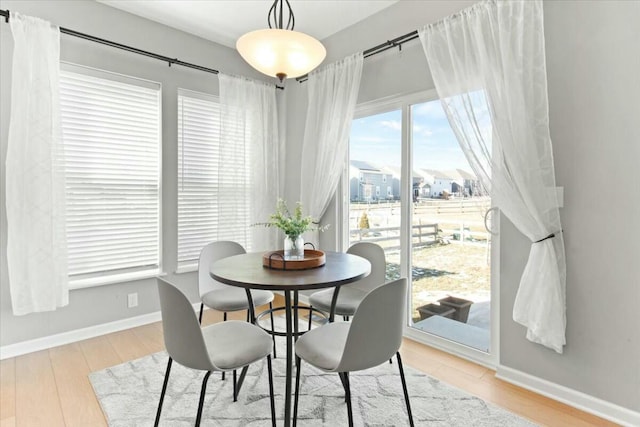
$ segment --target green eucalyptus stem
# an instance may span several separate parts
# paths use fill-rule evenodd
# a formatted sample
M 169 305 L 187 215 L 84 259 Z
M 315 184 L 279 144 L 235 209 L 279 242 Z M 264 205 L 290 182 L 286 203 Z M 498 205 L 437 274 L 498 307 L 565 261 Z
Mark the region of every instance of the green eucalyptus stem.
M 295 248 L 295 240 L 306 231 L 324 231 L 328 226 L 321 227 L 317 226 L 311 216 L 303 216 L 301 203 L 297 201 L 293 214 L 289 210 L 284 200 L 279 199 L 277 205 L 275 213 L 271 215 L 268 222 L 252 224 L 255 226 L 277 227 L 294 242 Z

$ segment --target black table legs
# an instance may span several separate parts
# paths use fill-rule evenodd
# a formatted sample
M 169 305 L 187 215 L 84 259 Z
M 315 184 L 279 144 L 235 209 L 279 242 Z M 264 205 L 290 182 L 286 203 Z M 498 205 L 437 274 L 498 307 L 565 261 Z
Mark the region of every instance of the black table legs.
M 289 427 L 291 424 L 291 395 L 293 360 L 293 344 L 292 321 L 292 316 L 291 291 L 284 291 L 286 320 L 286 365 L 285 388 L 285 393 L 284 397 L 285 401 L 284 412 L 284 426 Z

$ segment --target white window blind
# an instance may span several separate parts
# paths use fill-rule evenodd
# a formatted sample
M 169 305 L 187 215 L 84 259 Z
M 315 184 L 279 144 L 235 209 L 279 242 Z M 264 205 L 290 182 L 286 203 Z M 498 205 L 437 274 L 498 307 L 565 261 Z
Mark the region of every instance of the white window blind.
M 249 203 L 242 203 L 240 208 L 234 208 L 233 212 L 228 212 L 227 207 L 239 205 L 224 202 L 230 193 L 237 199 L 244 199 L 248 197 L 248 173 L 249 165 L 243 161 L 238 161 L 245 155 L 233 156 L 234 160 L 224 164 L 220 170 L 220 107 L 217 97 L 184 90 L 180 90 L 178 96 L 178 268 L 196 265 L 200 252 L 205 245 L 216 240 L 234 240 L 250 250 L 249 223 Z M 220 215 L 233 215 L 240 227 L 220 226 Z M 233 150 L 245 151 L 244 142 L 239 142 Z
M 72 67 L 73 71 L 61 72 L 60 90 L 63 136 L 66 160 L 67 218 L 67 232 L 70 281 L 100 276 L 120 275 L 145 271 L 158 271 L 160 263 L 160 199 L 161 89 L 159 84 L 79 67 Z

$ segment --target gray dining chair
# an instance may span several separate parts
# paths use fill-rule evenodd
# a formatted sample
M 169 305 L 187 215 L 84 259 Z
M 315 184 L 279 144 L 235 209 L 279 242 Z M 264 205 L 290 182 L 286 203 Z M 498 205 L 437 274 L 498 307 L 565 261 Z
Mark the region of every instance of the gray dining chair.
M 223 312 L 223 320 L 226 321 L 228 312 L 247 310 L 247 321 L 250 321 L 249 304 L 245 289 L 231 286 L 215 281 L 210 275 L 210 265 L 217 260 L 231 256 L 246 253 L 245 249 L 237 242 L 229 241 L 216 241 L 206 245 L 202 250 L 199 258 L 198 273 L 198 283 L 201 300 L 199 319 L 201 324 L 204 306 Z M 273 307 L 272 302 L 274 298 L 273 292 L 265 290 L 250 290 L 254 307 L 269 304 L 272 330 L 273 330 Z M 274 347 L 274 358 L 276 357 L 275 340 L 275 335 L 273 339 Z
M 235 402 L 249 365 L 265 358 L 267 359 L 272 425 L 275 426 L 275 412 L 271 355 L 273 342 L 267 333 L 259 327 L 247 322 L 234 320 L 218 323 L 202 328 L 187 297 L 172 284 L 161 278 L 157 278 L 157 282 L 160 300 L 164 341 L 169 358 L 166 370 L 154 425 L 158 426 L 173 361 L 192 369 L 206 371 L 202 383 L 195 425 L 200 425 L 207 382 L 212 371 L 233 371 L 242 368 L 242 372 L 237 383 L 234 381 L 233 397 Z
M 368 242 L 358 242 L 351 246 L 347 251 L 347 253 L 360 256 L 368 260 L 371 264 L 371 273 L 364 278 L 356 282 L 340 288 L 334 314 L 338 316 L 343 316 L 344 320 L 348 320 L 355 312 L 360 303 L 369 292 L 385 283 L 386 267 L 385 253 L 382 247 L 374 243 Z M 334 289 L 326 289 L 312 294 L 309 298 L 309 302 L 312 307 L 320 310 L 329 313 L 331 309 L 331 305 Z
M 347 406 L 349 427 L 353 426 L 353 420 L 349 373 L 375 367 L 388 360 L 395 354 L 397 359 L 410 426 L 414 425 L 402 362 L 399 351 L 403 334 L 403 327 L 406 322 L 405 310 L 407 294 L 407 281 L 405 277 L 382 285 L 370 292 L 361 302 L 353 317 L 352 322 L 332 322 L 311 330 L 299 338 L 295 348 L 297 365 L 293 417 L 295 427 L 297 418 L 302 360 L 323 371 L 338 373 L 344 387 Z

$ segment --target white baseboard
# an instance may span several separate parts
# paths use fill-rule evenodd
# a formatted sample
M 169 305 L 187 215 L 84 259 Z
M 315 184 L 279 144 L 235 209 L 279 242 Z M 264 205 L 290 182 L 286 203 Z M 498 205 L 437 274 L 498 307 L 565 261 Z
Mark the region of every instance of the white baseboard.
M 155 322 L 160 321 L 161 317 L 160 311 L 155 312 L 116 321 L 48 336 L 34 339 L 4 346 L 0 346 L 0 360 L 18 356 L 67 344 L 111 333 L 136 327 Z M 199 312 L 200 307 L 200 303 L 193 304 L 194 310 Z
M 500 365 L 496 371 L 496 377 L 502 380 L 553 399 L 586 412 L 608 420 L 623 426 L 640 426 L 640 413 L 569 388 L 511 368 Z

